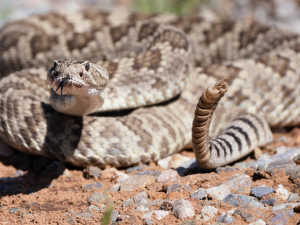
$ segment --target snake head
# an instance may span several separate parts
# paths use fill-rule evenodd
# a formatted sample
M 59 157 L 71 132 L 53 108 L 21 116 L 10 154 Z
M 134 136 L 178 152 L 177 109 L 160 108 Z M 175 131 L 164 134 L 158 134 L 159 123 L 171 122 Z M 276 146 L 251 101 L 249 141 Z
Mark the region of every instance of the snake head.
M 53 64 L 49 69 L 47 73 L 47 81 L 51 88 L 56 92 L 61 88 L 61 95 L 76 95 L 97 94 L 101 94 L 108 82 L 109 78 L 107 71 L 102 67 L 98 65 L 90 63 L 89 61 L 69 60 L 55 60 Z

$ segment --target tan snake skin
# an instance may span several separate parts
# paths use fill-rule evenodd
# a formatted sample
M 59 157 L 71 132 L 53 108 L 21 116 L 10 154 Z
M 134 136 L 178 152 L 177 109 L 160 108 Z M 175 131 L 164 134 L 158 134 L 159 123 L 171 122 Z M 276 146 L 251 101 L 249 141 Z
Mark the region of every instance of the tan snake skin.
M 95 165 L 101 167 L 108 165 L 117 167 L 134 165 L 139 162 L 146 163 L 151 160 L 156 161 L 181 149 L 191 138 L 191 129 L 196 102 L 203 91 L 208 87 L 219 90 L 220 86 L 224 89 L 224 83 L 215 84 L 226 76 L 229 85 L 228 92 L 220 103 L 223 107 L 214 112 L 217 104 L 223 94 L 209 94 L 211 89 L 201 98 L 197 108 L 193 131 L 194 148 L 199 166 L 205 169 L 210 169 L 227 164 L 247 154 L 256 146 L 268 143 L 272 138 L 263 116 L 271 127 L 294 126 L 300 123 L 299 57 L 299 39 L 298 35 L 255 24 L 223 22 L 209 22 L 197 17 L 187 18 L 169 15 L 147 16 L 128 13 L 107 13 L 85 11 L 69 14 L 55 14 L 39 15 L 8 24 L 0 30 L 0 77 L 4 77 L 0 82 L 0 138 L 20 151 L 55 158 L 79 166 Z M 102 110 L 107 111 L 132 108 L 160 103 L 156 106 L 149 106 L 133 110 L 124 110 L 119 113 L 103 113 L 98 116 L 88 116 L 80 117 L 64 115 L 53 110 L 49 105 L 50 94 L 46 79 L 46 68 L 50 67 L 55 59 L 73 59 L 89 61 L 106 68 L 110 78 L 108 85 L 105 89 L 106 98 Z M 232 119 L 233 123 L 215 139 L 208 139 L 208 131 L 213 136 L 224 129 Z M 237 106 L 251 113 L 231 110 Z M 213 112 L 215 116 L 208 130 Z

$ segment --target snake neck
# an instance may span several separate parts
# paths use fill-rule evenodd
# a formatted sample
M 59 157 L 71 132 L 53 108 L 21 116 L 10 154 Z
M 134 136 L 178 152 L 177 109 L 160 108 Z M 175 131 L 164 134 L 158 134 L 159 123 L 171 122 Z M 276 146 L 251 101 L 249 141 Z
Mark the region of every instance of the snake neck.
M 99 95 L 90 95 L 86 96 L 78 95 L 59 95 L 54 92 L 52 88 L 51 90 L 51 94 L 50 101 L 51 106 L 57 111 L 61 113 L 62 113 L 75 116 L 82 116 L 90 114 L 96 111 L 103 105 L 104 101 L 104 92 Z

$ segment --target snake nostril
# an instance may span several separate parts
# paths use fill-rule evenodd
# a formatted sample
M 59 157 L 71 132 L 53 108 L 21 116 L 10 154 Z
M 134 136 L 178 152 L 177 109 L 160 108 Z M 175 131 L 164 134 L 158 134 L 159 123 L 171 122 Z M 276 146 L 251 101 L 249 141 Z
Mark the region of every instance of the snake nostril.
M 81 72 L 80 71 L 79 75 L 82 79 L 83 76 L 83 73 Z

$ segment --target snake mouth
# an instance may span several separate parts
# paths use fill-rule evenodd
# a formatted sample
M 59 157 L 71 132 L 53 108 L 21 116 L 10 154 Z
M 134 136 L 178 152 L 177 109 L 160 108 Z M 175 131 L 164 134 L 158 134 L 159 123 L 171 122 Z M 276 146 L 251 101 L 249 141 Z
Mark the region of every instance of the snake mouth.
M 79 81 L 68 76 L 56 80 L 54 83 L 54 84 L 58 84 L 58 85 L 55 90 L 53 86 L 53 89 L 56 94 L 58 90 L 61 89 L 60 94 L 60 95 L 62 99 L 64 87 L 71 88 L 69 87 L 77 88 L 77 90 L 83 89 L 81 90 L 83 90 L 80 95 L 81 95 L 84 93 L 85 93 L 84 95 L 98 95 L 102 93 L 103 91 L 104 90 L 93 87 L 87 85 Z M 67 93 L 71 95 L 77 95 L 74 93 Z M 78 96 L 78 92 L 77 94 Z
M 63 88 L 65 84 L 66 80 L 67 81 L 71 79 L 68 77 L 64 77 L 64 79 L 63 77 L 61 81 L 60 81 L 58 86 L 56 90 L 55 89 L 55 94 L 59 89 L 60 87 L 61 89 L 61 97 L 62 99 Z

